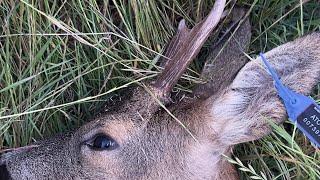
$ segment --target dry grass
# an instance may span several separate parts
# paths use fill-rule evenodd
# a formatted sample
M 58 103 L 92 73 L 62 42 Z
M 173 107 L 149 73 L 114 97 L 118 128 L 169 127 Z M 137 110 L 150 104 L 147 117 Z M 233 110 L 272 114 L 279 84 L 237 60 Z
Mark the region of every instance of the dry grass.
M 190 25 L 201 19 L 213 5 L 214 1 L 208 0 L 165 0 L 161 1 L 151 0 L 117 0 L 95 1 L 66 0 L 62 1 L 55 0 L 43 1 L 38 0 L 26 1 L 0 0 L 0 148 L 25 146 L 35 140 L 59 132 L 70 130 L 83 124 L 85 120 L 95 115 L 103 106 L 104 102 L 121 89 L 140 80 L 154 77 L 158 71 L 156 64 L 166 44 L 175 31 L 178 20 L 182 17 L 186 19 Z M 233 163 L 237 164 L 242 178 L 271 179 L 320 179 L 320 152 L 312 147 L 306 138 L 288 121 L 281 127 L 274 125 L 274 133 L 262 140 L 237 146 Z M 249 55 L 254 56 L 261 51 L 266 51 L 286 42 L 313 31 L 319 30 L 320 18 L 320 7 L 317 1 L 310 1 L 302 5 L 302 1 L 285 0 L 279 1 L 258 0 L 249 2 L 244 0 L 236 3 L 249 8 L 253 7 L 250 17 L 253 28 L 253 35 Z M 190 92 L 190 87 L 200 81 L 196 76 L 202 66 L 198 63 L 194 63 L 184 77 L 180 84 L 176 86 L 176 90 Z M 315 90 L 313 97 L 319 101 L 320 97 L 320 90 Z M 201 53 L 200 59 L 205 57 L 207 50 L 206 46 Z

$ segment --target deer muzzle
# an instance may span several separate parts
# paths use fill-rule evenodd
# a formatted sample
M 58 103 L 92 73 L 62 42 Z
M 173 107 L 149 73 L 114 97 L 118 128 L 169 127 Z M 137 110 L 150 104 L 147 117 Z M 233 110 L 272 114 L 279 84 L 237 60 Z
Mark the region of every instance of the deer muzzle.
M 1 153 L 0 156 L 0 180 L 10 180 L 12 179 L 10 174 L 7 168 L 7 166 L 5 160 L 4 161 L 5 157 L 4 159 L 5 154 L 3 153 Z
M 11 178 L 10 173 L 9 173 L 5 164 L 1 164 L 0 167 L 0 180 L 10 180 Z

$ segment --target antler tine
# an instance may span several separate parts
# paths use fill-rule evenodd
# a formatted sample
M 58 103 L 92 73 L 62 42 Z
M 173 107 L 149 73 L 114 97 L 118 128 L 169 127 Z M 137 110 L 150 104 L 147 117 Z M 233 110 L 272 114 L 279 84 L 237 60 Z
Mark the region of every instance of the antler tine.
M 194 26 L 191 30 L 186 27 L 185 20 L 180 21 L 177 34 L 173 38 L 169 44 L 166 51 L 164 60 L 165 62 L 164 68 L 162 72 L 158 77 L 155 82 L 152 83 L 154 93 L 155 93 L 160 100 L 164 100 L 168 99 L 171 90 L 188 66 L 199 52 L 204 43 L 207 39 L 212 31 L 221 19 L 226 2 L 226 0 L 216 0 L 213 8 L 207 17 L 201 22 Z

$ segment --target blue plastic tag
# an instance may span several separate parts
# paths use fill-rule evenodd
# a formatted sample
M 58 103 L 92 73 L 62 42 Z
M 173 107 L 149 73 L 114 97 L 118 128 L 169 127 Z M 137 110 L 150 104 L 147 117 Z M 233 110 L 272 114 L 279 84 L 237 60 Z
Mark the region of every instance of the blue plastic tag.
M 260 57 L 266 66 L 274 81 L 278 94 L 282 100 L 284 104 L 287 111 L 288 116 L 290 120 L 297 124 L 297 126 L 309 139 L 316 147 L 320 147 L 320 108 L 318 104 L 311 98 L 295 92 L 291 90 L 287 87 L 282 84 L 279 77 L 274 69 L 273 69 L 264 56 L 263 53 L 260 53 Z

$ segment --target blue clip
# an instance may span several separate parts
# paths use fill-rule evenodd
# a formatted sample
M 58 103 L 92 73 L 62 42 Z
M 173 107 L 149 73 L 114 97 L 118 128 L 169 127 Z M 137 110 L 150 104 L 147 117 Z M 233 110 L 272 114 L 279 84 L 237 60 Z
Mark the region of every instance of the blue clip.
M 316 146 L 320 147 L 320 121 L 315 121 L 318 119 L 311 119 L 310 113 L 305 116 L 307 109 L 312 106 L 315 110 L 311 112 L 312 115 L 315 114 L 314 117 L 319 119 L 319 111 L 320 109 L 316 102 L 311 98 L 295 92 L 291 90 L 287 87 L 282 84 L 279 77 L 276 72 L 271 66 L 264 56 L 264 54 L 260 52 L 260 57 L 267 68 L 272 77 L 274 81 L 275 87 L 286 108 L 289 119 L 295 123 L 297 122 L 298 127 Z M 309 121 L 314 124 L 313 126 L 309 125 Z M 301 118 L 302 115 L 305 115 Z

